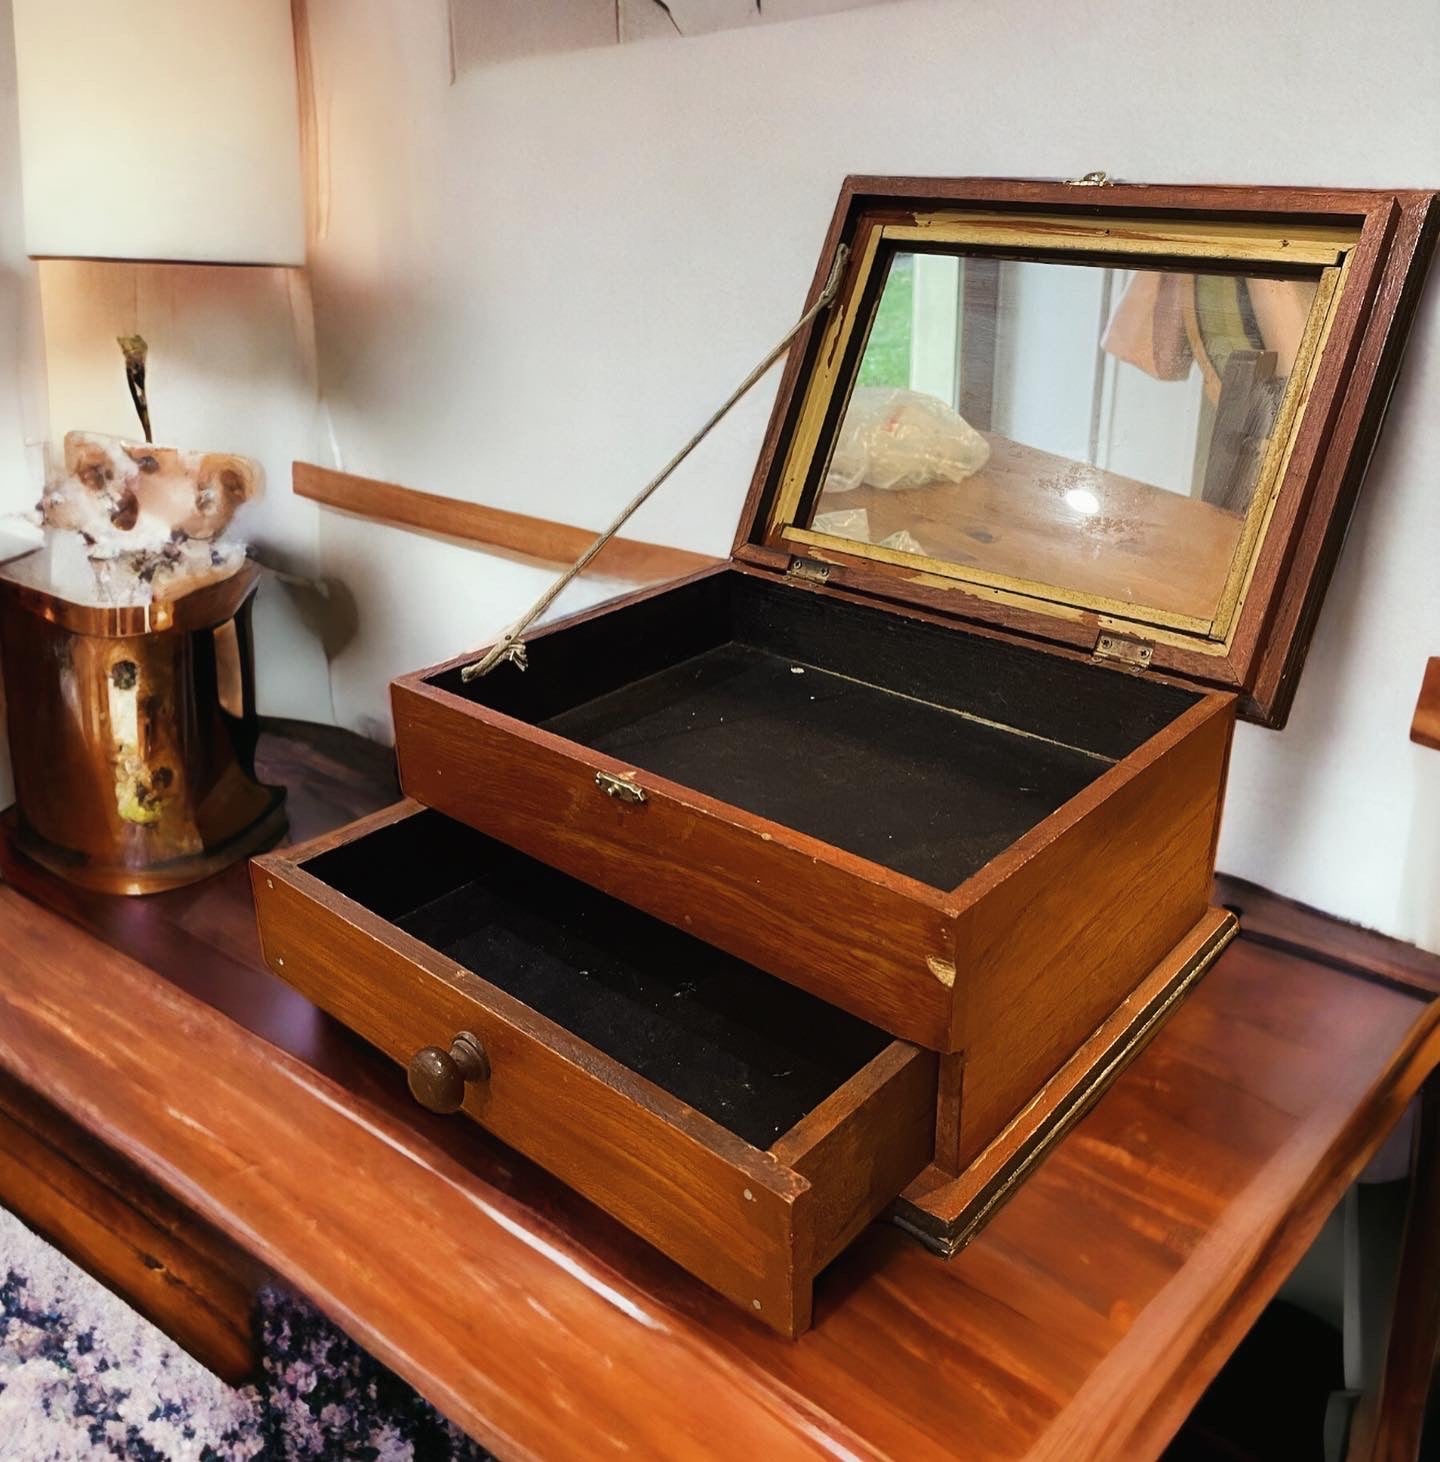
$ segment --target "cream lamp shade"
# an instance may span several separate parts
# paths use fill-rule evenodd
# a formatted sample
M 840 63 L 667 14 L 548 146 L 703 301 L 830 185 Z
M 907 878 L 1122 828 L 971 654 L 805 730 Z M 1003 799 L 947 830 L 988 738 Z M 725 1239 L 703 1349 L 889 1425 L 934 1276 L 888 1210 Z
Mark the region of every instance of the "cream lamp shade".
M 302 266 L 306 259 L 296 71 L 290 0 L 13 0 L 18 79 L 25 240 L 29 256 Z

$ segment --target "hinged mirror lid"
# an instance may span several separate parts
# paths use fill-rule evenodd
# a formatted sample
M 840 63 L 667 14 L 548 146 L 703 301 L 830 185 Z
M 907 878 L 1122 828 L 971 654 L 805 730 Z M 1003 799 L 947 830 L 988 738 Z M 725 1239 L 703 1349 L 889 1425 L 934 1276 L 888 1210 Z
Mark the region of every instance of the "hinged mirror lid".
M 810 295 L 816 300 L 842 244 L 851 250 L 840 295 L 792 348 L 735 546 L 736 557 L 810 584 L 839 586 L 1097 653 L 1098 657 L 1243 692 L 1241 714 L 1270 725 L 1283 724 L 1310 632 L 1382 414 L 1434 237 L 1434 193 L 854 178 L 844 185 Z

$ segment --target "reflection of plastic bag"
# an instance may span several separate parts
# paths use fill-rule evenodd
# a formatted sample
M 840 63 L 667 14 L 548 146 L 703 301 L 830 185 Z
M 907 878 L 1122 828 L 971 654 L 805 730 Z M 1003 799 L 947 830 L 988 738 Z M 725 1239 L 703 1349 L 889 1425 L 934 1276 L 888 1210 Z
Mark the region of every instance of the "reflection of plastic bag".
M 859 386 L 853 393 L 841 427 L 826 483 L 827 491 L 848 491 L 862 484 L 888 491 L 919 487 L 939 481 L 958 483 L 980 469 L 989 458 L 989 443 L 956 412 L 934 396 L 910 390 Z
M 811 525 L 815 532 L 867 543 L 872 542 L 868 510 L 862 508 L 834 510 L 816 515 Z M 902 552 L 924 555 L 925 549 L 908 530 L 900 529 L 880 541 L 879 546 Z

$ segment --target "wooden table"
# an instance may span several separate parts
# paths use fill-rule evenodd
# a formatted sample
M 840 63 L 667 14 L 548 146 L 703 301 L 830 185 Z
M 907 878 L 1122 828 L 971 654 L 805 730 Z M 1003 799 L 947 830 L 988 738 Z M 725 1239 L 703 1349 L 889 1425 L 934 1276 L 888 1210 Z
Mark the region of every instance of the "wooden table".
M 815 1328 L 793 1343 L 757 1326 L 576 1196 L 463 1120 L 432 1117 L 409 1101 L 401 1074 L 261 967 L 242 868 L 195 889 L 142 901 L 107 899 L 59 885 L 11 858 L 0 902 L 0 1199 L 79 1257 L 218 1368 L 237 1375 L 246 1367 L 245 1302 L 265 1272 L 284 1277 L 460 1424 L 503 1456 L 575 1457 L 1142 1458 L 1157 1455 L 1440 1060 L 1437 960 L 1232 884 L 1246 930 L 1179 1011 L 970 1247 L 947 1263 L 887 1225 L 874 1226 L 818 1283 Z M 1426 1105 L 1403 1291 L 1372 1447 L 1377 1458 L 1413 1457 L 1440 1314 L 1440 1277 L 1430 1236 L 1440 1215 L 1432 1099 Z M 340 735 L 286 727 L 262 745 L 262 765 L 291 784 L 296 836 L 306 836 L 393 796 L 386 758 Z

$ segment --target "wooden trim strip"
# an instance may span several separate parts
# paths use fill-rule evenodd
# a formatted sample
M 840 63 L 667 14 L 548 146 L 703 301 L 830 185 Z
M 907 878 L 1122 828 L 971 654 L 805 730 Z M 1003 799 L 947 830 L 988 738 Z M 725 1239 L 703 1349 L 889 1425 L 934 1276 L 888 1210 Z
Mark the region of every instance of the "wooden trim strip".
M 1440 997 L 1440 956 L 1407 943 L 1274 893 L 1252 882 L 1219 872 L 1215 876 L 1213 900 L 1234 912 L 1241 921 L 1241 938 L 1385 986 L 1426 1001 Z
M 1141 213 L 1115 217 L 1109 226 L 1097 234 L 1093 221 L 1072 215 L 954 208 L 915 212 L 913 223 L 886 224 L 886 238 L 1032 250 L 1062 249 L 1101 255 L 1128 254 L 1217 260 L 1234 264 L 1265 263 L 1277 265 L 1327 267 L 1336 263 L 1354 242 L 1359 225 L 1308 225 L 1196 218 L 1160 220 Z
M 1440 750 L 1440 655 L 1428 659 L 1410 730 L 1410 740 L 1419 745 Z
M 384 523 L 497 549 L 554 564 L 572 564 L 597 536 L 591 529 L 452 498 L 296 461 L 292 469 L 292 484 L 295 495 L 335 509 Z M 646 582 L 675 578 L 712 565 L 717 559 L 690 551 L 617 536 L 599 554 L 590 573 L 599 576 Z

